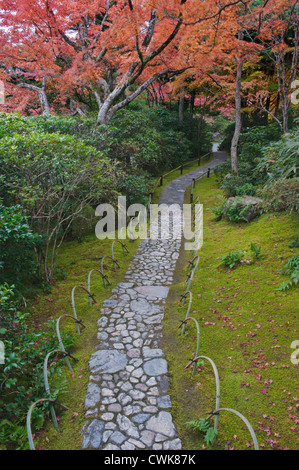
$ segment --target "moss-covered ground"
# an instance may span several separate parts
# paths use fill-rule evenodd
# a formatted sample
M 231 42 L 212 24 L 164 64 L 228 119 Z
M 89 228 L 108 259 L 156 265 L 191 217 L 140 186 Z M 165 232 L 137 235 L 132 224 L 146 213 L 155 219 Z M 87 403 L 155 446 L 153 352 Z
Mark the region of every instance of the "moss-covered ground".
M 78 336 L 74 320 L 66 316 L 59 321 L 61 334 L 72 335 L 73 345 L 69 351 L 78 361 L 70 360 L 73 371 L 69 370 L 67 366 L 62 364 L 63 392 L 59 394 L 59 401 L 68 407 L 69 411 L 60 411 L 60 407 L 56 407 L 59 423 L 60 432 L 58 434 L 50 421 L 45 424 L 41 433 L 35 435 L 35 444 L 37 449 L 64 450 L 73 450 L 80 449 L 82 440 L 80 432 L 85 421 L 83 408 L 89 376 L 88 362 L 91 356 L 95 352 L 97 343 L 97 320 L 101 317 L 100 309 L 104 300 L 108 299 L 112 295 L 111 291 L 116 284 L 122 280 L 138 247 L 138 241 L 127 240 L 126 245 L 129 252 L 124 256 L 120 243 L 114 243 L 114 256 L 118 261 L 120 268 L 113 272 L 111 261 L 107 257 L 104 263 L 104 271 L 111 285 L 105 288 L 100 276 L 95 270 L 91 276 L 91 291 L 97 303 L 90 306 L 87 294 L 83 289 L 77 288 L 75 292 L 75 306 L 78 319 L 82 321 L 85 327 L 80 329 L 82 334 Z M 82 285 L 87 289 L 88 274 L 93 269 L 101 269 L 101 256 L 111 256 L 112 240 L 99 240 L 92 234 L 85 237 L 81 243 L 74 241 L 64 243 L 58 255 L 57 264 L 61 271 L 65 273 L 65 278 L 58 280 L 49 292 L 38 297 L 33 308 L 34 316 L 41 328 L 45 330 L 47 322 L 52 319 L 56 322 L 61 315 L 73 315 L 71 296 L 73 287 Z M 55 392 L 58 384 L 57 377 L 51 382 L 51 374 L 49 372 L 50 390 Z
M 298 233 L 298 216 L 291 214 L 266 214 L 248 224 L 235 224 L 225 221 L 215 222 L 211 208 L 217 204 L 221 194 L 214 176 L 201 180 L 194 190 L 204 207 L 204 244 L 199 254 L 201 259 L 190 288 L 194 296 L 190 314 L 198 320 L 200 328 L 200 354 L 210 356 L 219 370 L 221 390 L 220 406 L 237 410 L 247 418 L 255 430 L 261 449 L 298 449 L 298 366 L 291 363 L 291 342 L 299 340 L 298 309 L 298 292 L 294 289 L 283 293 L 276 290 L 285 279 L 279 272 L 286 260 L 297 251 L 288 247 L 288 243 Z M 188 303 L 183 306 L 178 302 L 185 289 L 187 266 L 191 253 L 182 250 L 176 271 L 176 276 L 167 302 L 164 326 L 164 347 L 169 363 L 174 418 L 185 450 L 208 449 L 202 435 L 188 428 L 185 422 L 206 417 L 215 407 L 215 381 L 212 369 L 207 360 L 192 376 L 192 369 L 184 369 L 196 352 L 196 330 L 190 322 L 183 337 L 178 327 L 184 318 Z M 74 323 L 66 318 L 61 321 L 61 330 L 74 335 L 75 339 L 71 352 L 80 361 L 72 362 L 73 373 L 63 366 L 67 392 L 60 397 L 60 401 L 69 407 L 69 411 L 58 412 L 60 433 L 55 431 L 50 421 L 44 426 L 35 447 L 52 450 L 81 448 L 81 429 L 85 421 L 83 406 L 89 377 L 88 362 L 96 347 L 97 322 L 102 302 L 110 296 L 113 286 L 121 281 L 138 246 L 138 242 L 127 242 L 129 253 L 124 258 L 120 245 L 115 244 L 115 255 L 121 267 L 114 273 L 108 263 L 106 271 L 112 285 L 105 289 L 97 273 L 93 273 L 91 290 L 95 295 L 97 305 L 89 306 L 86 293 L 77 289 L 75 296 L 77 316 L 86 326 L 81 335 L 77 335 Z M 67 277 L 58 281 L 50 292 L 38 298 L 33 311 L 41 327 L 51 318 L 55 319 L 64 314 L 72 315 L 71 292 L 75 285 L 86 285 L 89 271 L 100 266 L 100 257 L 111 254 L 111 240 L 98 241 L 93 234 L 81 242 L 66 242 L 59 254 L 57 265 L 62 267 Z M 252 439 L 243 422 L 235 415 L 224 411 L 220 413 L 218 437 L 213 449 L 252 449 Z M 219 258 L 232 250 L 242 249 L 247 252 L 245 259 L 251 260 L 250 245 L 251 241 L 261 247 L 261 258 L 230 270 L 222 267 Z M 187 191 L 186 202 L 190 199 Z M 179 175 L 173 174 L 171 180 Z
M 261 449 L 299 449 L 298 405 L 298 365 L 291 363 L 291 343 L 299 338 L 298 291 L 294 288 L 284 293 L 276 290 L 286 278 L 279 272 L 283 265 L 298 249 L 290 249 L 287 244 L 298 235 L 298 215 L 282 213 L 278 214 L 265 214 L 249 223 L 231 223 L 224 220 L 216 222 L 211 208 L 218 204 L 221 194 L 214 176 L 200 180 L 195 189 L 195 199 L 198 195 L 204 209 L 204 242 L 200 253 L 200 262 L 190 287 L 193 297 L 190 315 L 198 321 L 200 329 L 200 355 L 209 356 L 214 362 L 220 375 L 220 407 L 235 409 L 248 419 L 256 434 Z M 195 355 L 197 338 L 195 322 L 189 320 L 185 335 L 181 335 L 180 323 L 185 318 L 189 297 L 183 307 L 180 303 L 180 296 L 185 292 L 188 261 L 192 258 L 190 253 L 182 249 L 175 280 L 168 299 L 164 328 L 164 347 L 170 364 L 171 386 L 171 395 L 175 420 L 183 443 L 183 449 L 253 449 L 252 439 L 243 421 L 230 412 L 220 411 L 217 441 L 212 447 L 207 445 L 202 434 L 187 427 L 185 422 L 207 417 L 215 407 L 216 386 L 212 368 L 207 360 L 197 367 L 196 375 L 192 375 L 193 369 L 184 369 Z M 230 270 L 222 266 L 220 257 L 237 250 L 247 251 L 244 259 L 249 261 Z M 261 258 L 253 261 L 250 247 L 252 242 L 261 247 Z M 186 192 L 186 203 L 190 199 Z

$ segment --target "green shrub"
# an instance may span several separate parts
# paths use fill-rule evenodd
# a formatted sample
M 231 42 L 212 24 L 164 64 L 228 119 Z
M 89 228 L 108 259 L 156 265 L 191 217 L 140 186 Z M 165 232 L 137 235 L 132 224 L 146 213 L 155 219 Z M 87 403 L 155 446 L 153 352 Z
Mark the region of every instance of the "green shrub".
M 297 177 L 295 178 L 282 178 L 269 184 L 264 186 L 265 187 L 258 191 L 258 195 L 263 199 L 263 212 L 279 212 L 283 211 L 294 212 L 299 212 L 299 178 Z
M 37 258 L 40 278 L 44 277 L 47 282 L 52 280 L 57 250 L 74 219 L 87 205 L 110 201 L 115 178 L 110 164 L 102 158 L 101 153 L 68 135 L 31 132 L 23 135 L 15 135 L 0 139 L 0 179 L 1 183 L 0 194 L 7 206 L 20 202 L 24 210 L 26 221 L 33 232 L 38 234 L 44 238 L 45 243 L 43 247 L 37 250 Z
M 246 183 L 242 186 L 240 186 L 236 187 L 236 196 L 244 196 L 242 195 L 254 196 L 256 195 L 257 189 L 253 184 L 249 183 Z
M 128 174 L 122 172 L 117 179 L 116 185 L 117 191 L 124 195 L 126 195 L 127 199 L 127 207 L 135 203 L 141 204 L 145 204 L 148 202 L 149 184 L 148 186 L 149 180 L 145 178 L 147 177 L 142 175 Z
M 224 198 L 223 196 L 219 198 L 220 200 L 218 204 L 217 204 L 211 209 L 214 214 L 214 220 L 217 221 L 221 220 L 223 213 L 223 208 L 226 202 L 226 198 Z
M 57 348 L 58 346 L 54 324 L 50 320 L 47 330 L 35 332 L 29 325 L 29 313 L 20 311 L 14 293 L 13 287 L 5 284 L 0 286 L 0 338 L 4 344 L 4 363 L 0 368 L 0 382 L 1 386 L 0 401 L 0 449 L 15 449 L 20 450 L 28 448 L 26 429 L 26 415 L 31 404 L 37 400 L 46 396 L 43 378 L 43 360 L 47 353 Z M 54 398 L 65 388 L 64 380 L 60 378 L 61 372 L 54 355 L 51 367 L 51 378 L 55 377 L 55 382 L 51 387 L 51 393 Z M 32 429 L 41 429 L 45 417 L 45 407 L 41 406 L 34 410 L 32 417 Z M 63 336 L 64 345 L 68 348 L 72 345 L 74 339 L 70 336 Z
M 176 114 L 162 107 L 150 108 L 138 104 L 127 108 L 118 112 L 108 125 L 97 126 L 94 118 L 51 116 L 42 116 L 30 118 L 40 132 L 68 134 L 76 137 L 81 140 L 87 145 L 95 148 L 108 158 L 114 162 L 119 161 L 132 174 L 135 169 L 140 175 L 140 170 L 147 171 L 152 175 L 157 175 L 161 170 L 175 167 L 184 161 L 192 158 L 196 151 L 193 147 L 199 143 L 194 141 L 194 131 L 196 124 L 188 122 L 184 124 L 183 128 L 180 128 Z
M 22 206 L 6 207 L 0 203 L 0 285 L 5 282 L 14 283 L 20 292 L 24 293 L 24 287 L 28 282 L 32 282 L 37 273 L 38 266 L 35 258 L 34 249 L 42 245 L 42 237 L 33 233 L 26 222 L 26 218 Z
M 11 136 L 16 133 L 19 134 L 26 134 L 35 130 L 36 128 L 35 124 L 28 117 L 22 116 L 17 113 L 0 113 L 0 139 Z
M 250 206 L 245 206 L 241 204 L 240 200 L 237 196 L 233 202 L 224 204 L 223 208 L 222 209 L 222 217 L 226 218 L 232 222 L 246 222 L 248 221 L 246 217 L 247 214 L 250 209 Z
M 87 140 L 89 136 L 92 136 L 97 129 L 96 120 L 92 117 L 69 116 L 49 115 L 43 116 L 35 116 L 27 118 L 28 122 L 39 132 L 44 133 L 56 133 L 65 134 L 73 136 Z
M 221 264 L 222 264 L 230 269 L 232 269 L 237 265 L 241 264 L 241 261 L 243 257 L 245 254 L 242 250 L 237 250 L 239 251 L 232 251 L 226 255 L 220 258 L 222 262 Z
M 298 173 L 299 157 L 298 151 L 299 145 L 299 121 L 297 121 L 297 127 L 291 132 L 285 135 L 279 140 L 264 148 L 263 151 L 263 157 L 257 167 L 257 171 L 267 173 L 267 181 L 271 182 L 282 178 L 297 177 Z
M 221 189 L 223 189 L 225 197 L 234 197 L 237 195 L 237 191 L 244 186 L 244 178 L 239 176 L 235 176 L 231 175 L 232 176 L 227 176 L 223 181 L 221 185 Z
M 263 168 L 258 167 L 264 155 L 264 148 L 277 141 L 280 139 L 281 133 L 279 126 L 275 123 L 265 126 L 251 127 L 244 130 L 240 139 L 238 163 L 238 174 L 240 179 L 243 179 L 243 184 L 249 183 L 255 186 L 260 185 L 265 183 L 267 179 L 267 171 Z M 220 149 L 225 150 L 230 154 L 230 149 L 231 141 L 234 129 L 234 124 L 227 127 L 225 138 L 222 143 Z M 218 170 L 218 174 L 215 172 L 218 179 L 221 182 L 225 175 L 231 172 L 231 164 L 230 159 L 222 164 Z

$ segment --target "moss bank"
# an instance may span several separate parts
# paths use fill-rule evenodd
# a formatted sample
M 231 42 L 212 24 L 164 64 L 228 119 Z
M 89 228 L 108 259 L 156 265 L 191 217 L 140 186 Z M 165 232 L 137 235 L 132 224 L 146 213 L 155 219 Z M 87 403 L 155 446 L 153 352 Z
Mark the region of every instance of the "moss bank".
M 204 244 L 199 253 L 201 259 L 190 289 L 193 294 L 193 301 L 190 315 L 198 320 L 200 328 L 200 354 L 210 357 L 216 364 L 220 377 L 221 395 L 220 406 L 237 410 L 247 418 L 255 430 L 261 449 L 298 449 L 298 421 L 295 414 L 298 409 L 298 366 L 292 364 L 290 356 L 293 351 L 290 347 L 292 342 L 299 339 L 298 304 L 298 291 L 294 288 L 288 292 L 280 292 L 276 290 L 285 279 L 280 273 L 281 266 L 296 252 L 287 245 L 298 234 L 298 217 L 294 214 L 266 214 L 248 224 L 235 224 L 225 221 L 215 222 L 211 208 L 216 205 L 222 193 L 219 189 L 214 176 L 201 180 L 194 190 L 204 207 Z M 182 439 L 184 449 L 199 449 L 207 447 L 201 435 L 189 430 L 184 423 L 197 418 L 206 418 L 215 406 L 215 381 L 212 369 L 207 360 L 194 376 L 185 367 L 196 352 L 196 329 L 190 324 L 182 337 L 178 327 L 185 316 L 188 301 L 183 308 L 179 302 L 180 296 L 185 290 L 186 268 L 191 253 L 182 251 L 175 281 L 168 300 L 164 329 L 164 347 L 170 362 L 171 384 L 171 395 L 174 407 L 175 421 Z M 253 449 L 251 437 L 240 418 L 226 412 L 220 412 L 219 433 L 214 449 Z M 249 262 L 230 270 L 222 267 L 220 257 L 232 251 L 241 250 L 246 251 L 245 259 Z M 261 258 L 252 262 L 250 247 L 252 242 L 261 247 Z

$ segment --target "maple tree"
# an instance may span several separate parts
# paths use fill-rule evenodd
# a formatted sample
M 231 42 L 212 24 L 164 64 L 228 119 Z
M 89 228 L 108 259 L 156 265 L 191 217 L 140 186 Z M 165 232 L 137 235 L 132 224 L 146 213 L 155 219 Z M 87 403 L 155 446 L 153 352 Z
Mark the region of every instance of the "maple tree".
M 279 124 L 283 133 L 288 131 L 289 110 L 291 101 L 291 88 L 296 76 L 298 65 L 298 0 L 289 0 L 269 1 L 248 1 L 240 2 L 222 13 L 221 20 L 217 19 L 210 31 L 208 37 L 204 36 L 206 32 L 199 24 L 184 37 L 180 47 L 193 63 L 201 64 L 188 72 L 191 79 L 187 85 L 190 92 L 197 90 L 213 96 L 211 105 L 219 109 L 221 103 L 231 104 L 235 109 L 235 132 L 232 139 L 231 152 L 232 172 L 238 174 L 237 162 L 238 146 L 242 125 L 242 112 L 247 106 L 250 112 L 255 111 L 264 112 Z M 183 82 L 181 76 L 178 80 L 177 90 L 180 91 L 187 82 Z M 269 74 L 265 65 L 265 57 L 271 65 L 273 73 Z M 205 37 L 205 41 L 194 43 L 193 36 L 198 37 Z M 271 110 L 271 101 L 275 96 L 275 111 Z M 278 117 L 279 101 L 282 117 Z
M 56 110 L 66 114 L 83 114 L 88 110 L 97 108 L 97 124 L 107 124 L 117 111 L 125 107 L 146 90 L 157 100 L 157 93 L 163 97 L 162 88 L 168 85 L 169 95 L 180 100 L 180 118 L 182 122 L 185 97 L 190 93 L 193 104 L 197 92 L 209 95 L 211 104 L 217 108 L 234 106 L 236 127 L 231 148 L 232 172 L 237 173 L 237 154 L 242 122 L 242 106 L 246 100 L 250 107 L 265 112 L 280 124 L 283 132 L 288 131 L 288 113 L 290 105 L 290 90 L 296 76 L 298 64 L 299 37 L 298 0 L 226 0 L 220 3 L 216 0 L 201 2 L 195 0 L 145 1 L 121 0 L 113 3 L 108 0 L 79 0 L 75 2 L 67 0 L 0 0 L 0 7 L 2 12 L 1 33 L 1 57 L 2 67 L 1 78 L 6 81 L 9 98 L 6 103 L 6 110 L 27 110 L 30 114 L 39 112 L 49 114 Z M 269 86 L 269 77 L 263 72 L 261 64 L 265 56 L 272 62 L 276 73 L 277 93 L 282 113 L 282 121 L 270 108 L 273 86 Z M 39 96 L 40 108 L 32 106 L 33 96 Z M 244 85 L 244 72 L 247 80 Z
M 4 72 L 10 71 L 10 77 L 18 87 L 19 97 L 24 89 L 37 93 L 40 99 L 43 113 L 47 114 L 51 112 L 47 99 L 46 84 L 54 88 L 61 101 L 71 107 L 74 112 L 82 110 L 82 104 L 87 103 L 93 96 L 98 106 L 98 123 L 107 123 L 118 110 L 124 107 L 160 78 L 168 81 L 194 66 L 179 48 L 179 44 L 188 33 L 188 27 L 193 29 L 204 24 L 205 34 L 219 19 L 226 9 L 243 2 L 224 1 L 221 5 L 215 0 L 199 3 L 192 0 L 173 0 L 166 5 L 164 1 L 145 1 L 141 3 L 130 0 L 111 2 L 107 0 L 81 1 L 72 2 L 65 0 L 56 1 L 46 0 L 32 0 L 28 1 L 2 0 L 0 5 L 3 16 L 1 33 L 3 46 L 1 53 L 2 62 L 5 68 Z M 200 36 L 192 36 L 201 43 L 204 39 Z M 34 83 L 29 83 L 28 74 L 34 77 Z
M 182 16 L 186 1 L 174 1 L 168 4 L 166 10 L 163 2 L 143 2 L 142 6 L 138 2 L 126 1 L 113 2 L 96 0 L 91 2 L 82 1 L 72 2 L 68 1 L 32 0 L 28 2 L 3 0 L 0 5 L 3 13 L 2 30 L 2 39 L 5 43 L 1 53 L 4 66 L 19 88 L 24 88 L 38 93 L 44 113 L 51 113 L 46 98 L 45 80 L 50 81 L 64 102 L 70 101 L 77 109 L 92 96 L 99 107 L 98 123 L 107 123 L 115 113 L 130 102 L 159 77 L 166 76 L 170 78 L 183 70 L 166 60 L 165 51 L 173 52 L 170 46 L 178 36 L 183 21 Z M 35 82 L 42 82 L 41 86 L 29 84 L 26 75 L 33 72 Z M 134 86 L 139 79 L 138 86 L 125 96 L 126 92 Z M 151 73 L 143 73 L 151 66 Z
M 278 2 L 275 9 L 268 11 L 269 18 L 261 26 L 260 39 L 264 47 L 265 54 L 274 67 L 276 72 L 278 93 L 282 114 L 282 119 L 280 120 L 263 106 L 263 99 L 269 97 L 269 92 L 259 95 L 259 100 L 263 109 L 270 114 L 273 119 L 277 121 L 281 128 L 283 133 L 288 132 L 288 113 L 291 102 L 291 89 L 297 73 L 299 56 L 299 2 L 296 0 L 287 0 L 289 1 Z

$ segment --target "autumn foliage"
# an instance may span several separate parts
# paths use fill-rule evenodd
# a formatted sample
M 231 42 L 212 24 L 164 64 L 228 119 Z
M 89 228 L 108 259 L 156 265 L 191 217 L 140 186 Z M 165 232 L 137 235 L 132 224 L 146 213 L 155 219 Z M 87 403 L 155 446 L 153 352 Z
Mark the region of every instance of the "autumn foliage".
M 202 2 L 195 0 L 147 1 L 121 0 L 113 3 L 108 0 L 79 0 L 74 2 L 69 0 L 0 0 L 2 15 L 0 44 L 2 66 L 1 77 L 6 83 L 6 111 L 17 110 L 29 113 L 84 113 L 93 106 L 97 106 L 99 123 L 107 123 L 117 111 L 124 107 L 151 86 L 168 84 L 172 96 L 198 89 L 204 84 L 214 93 L 214 104 L 221 107 L 234 102 L 236 63 L 241 59 L 247 70 L 258 72 L 261 54 L 272 52 L 271 60 L 278 61 L 277 70 L 282 74 L 283 60 L 290 59 L 291 65 L 287 74 L 291 81 L 298 63 L 298 2 L 294 0 L 230 1 L 209 0 Z M 269 82 L 274 77 L 252 73 L 245 90 L 252 102 L 258 97 L 259 105 L 264 106 Z M 278 82 L 278 92 L 282 101 L 284 83 Z M 37 95 L 40 107 L 36 106 Z M 289 91 L 291 82 L 286 84 Z

